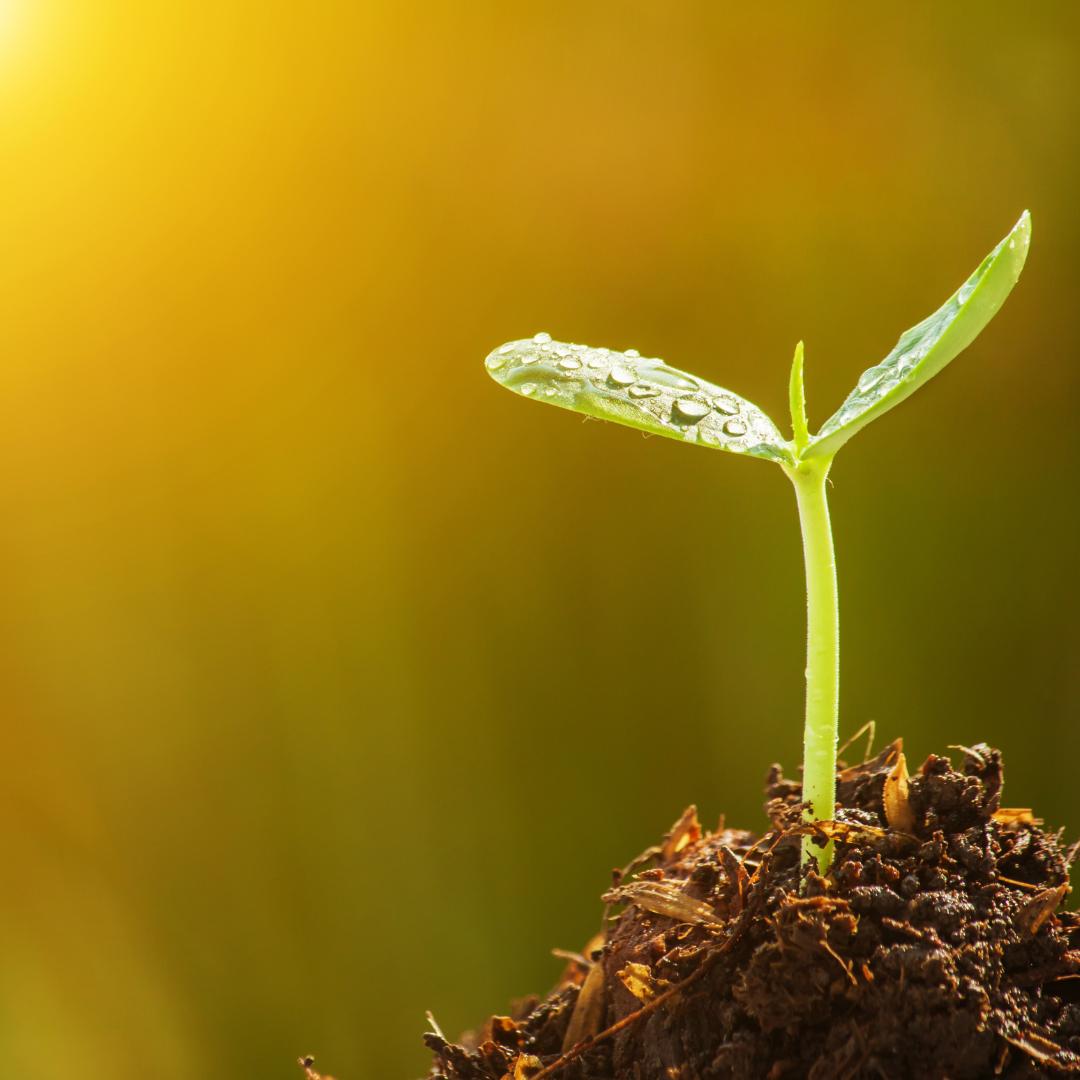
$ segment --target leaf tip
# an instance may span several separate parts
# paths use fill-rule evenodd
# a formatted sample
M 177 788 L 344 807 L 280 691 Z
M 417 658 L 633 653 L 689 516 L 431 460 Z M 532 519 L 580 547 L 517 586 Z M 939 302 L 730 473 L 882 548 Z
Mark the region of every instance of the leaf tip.
M 1011 248 L 1020 245 L 1025 255 L 1030 241 L 1032 229 L 1032 223 L 1030 211 L 1025 209 L 1011 231 L 1007 239 Z
M 801 381 L 804 365 L 804 343 L 801 339 L 795 346 L 792 364 L 793 377 L 796 370 Z
M 1025 244 L 1030 241 L 1030 237 L 1032 229 L 1032 223 L 1030 211 L 1026 208 L 1022 213 L 1013 231 L 1017 234 L 1023 236 Z
M 508 355 L 513 349 L 513 343 L 506 343 L 497 347 L 487 354 L 484 361 L 484 367 L 487 373 L 496 381 L 500 381 L 500 374 L 507 366 Z
M 1018 279 L 1025 265 L 1030 245 L 1032 225 L 1030 211 L 1025 209 L 1011 231 L 999 247 L 999 251 L 1007 247 L 1009 251 L 1013 283 Z

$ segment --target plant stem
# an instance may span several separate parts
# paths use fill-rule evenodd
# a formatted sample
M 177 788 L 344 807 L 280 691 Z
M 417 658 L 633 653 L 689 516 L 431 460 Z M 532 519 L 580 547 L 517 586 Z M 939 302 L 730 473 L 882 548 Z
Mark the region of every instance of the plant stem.
M 802 462 L 785 470 L 795 486 L 803 541 L 807 590 L 807 622 L 806 709 L 804 739 L 803 799 L 806 804 L 805 821 L 832 820 L 835 811 L 836 767 L 839 697 L 839 635 L 837 583 L 834 548 L 827 499 L 826 484 L 832 456 Z M 819 870 L 823 874 L 832 862 L 833 846 L 831 842 L 822 850 L 807 837 L 803 842 L 803 864 L 816 858 Z

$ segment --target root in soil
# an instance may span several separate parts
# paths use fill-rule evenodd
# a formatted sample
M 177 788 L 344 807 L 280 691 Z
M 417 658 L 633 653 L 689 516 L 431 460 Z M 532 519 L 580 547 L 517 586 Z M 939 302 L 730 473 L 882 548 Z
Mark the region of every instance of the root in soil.
M 571 954 L 560 984 L 544 999 L 529 998 L 454 1044 L 436 1030 L 425 1037 L 436 1058 L 428 1080 L 806 1080 L 1020 1078 L 1080 1075 L 1080 914 L 1059 910 L 1068 892 L 1068 853 L 1027 809 L 1001 808 L 1002 756 L 985 745 L 962 749 L 962 769 L 934 754 L 910 777 L 899 739 L 874 758 L 839 772 L 836 821 L 807 825 L 801 821 L 801 788 L 774 766 L 768 775 L 766 810 L 772 826 L 760 837 L 734 828 L 703 832 L 691 807 L 662 841 L 617 875 L 604 899 L 604 928 L 581 955 Z M 826 878 L 800 866 L 800 845 L 807 832 L 836 845 L 836 859 Z

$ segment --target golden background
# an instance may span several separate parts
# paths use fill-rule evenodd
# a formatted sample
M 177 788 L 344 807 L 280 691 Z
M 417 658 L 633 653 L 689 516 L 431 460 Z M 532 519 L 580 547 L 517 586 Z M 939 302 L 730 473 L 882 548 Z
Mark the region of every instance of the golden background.
M 799 762 L 804 608 L 795 503 L 779 471 L 538 408 L 497 389 L 481 366 L 494 344 L 534 333 L 656 354 L 748 396 L 782 422 L 792 345 L 805 337 L 811 418 L 819 424 L 904 329 L 935 309 L 1030 206 L 1035 238 L 1023 281 L 990 329 L 938 381 L 845 448 L 832 474 L 842 605 L 844 735 L 873 717 L 881 739 L 904 734 L 912 757 L 985 738 L 1006 749 L 1007 798 L 1080 835 L 1077 505 L 1080 303 L 1080 5 L 639 3 L 6 3 L 0 4 L 0 692 L 2 698 L 0 1050 L 8 1072 L 27 1080 L 293 1078 L 301 1051 L 344 1080 L 413 1080 L 425 1070 L 425 1008 L 452 1033 L 557 977 L 551 946 L 579 948 L 596 927 L 608 871 L 656 838 L 691 800 L 712 820 L 759 826 L 762 777 L 770 761 Z

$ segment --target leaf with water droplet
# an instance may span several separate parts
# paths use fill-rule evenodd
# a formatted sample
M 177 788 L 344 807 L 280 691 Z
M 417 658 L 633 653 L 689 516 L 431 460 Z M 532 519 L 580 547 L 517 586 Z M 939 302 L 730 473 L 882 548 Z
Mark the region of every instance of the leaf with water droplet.
M 1025 262 L 1030 242 L 1031 226 L 1029 214 L 1026 210 L 1012 230 L 983 261 L 973 274 L 941 308 L 922 322 L 905 332 L 885 360 L 864 372 L 856 387 L 837 411 L 811 440 L 801 456 L 805 458 L 831 456 L 859 430 L 903 400 L 940 371 L 973 341 L 1001 307 L 1018 279 Z
M 607 420 L 663 436 L 786 464 L 793 460 L 784 438 L 766 414 L 751 402 L 697 377 L 670 367 L 659 360 L 641 357 L 635 350 L 618 351 L 554 342 L 543 332 L 530 339 L 509 342 L 493 351 L 486 360 L 486 369 L 496 381 L 517 393 L 589 416 Z

